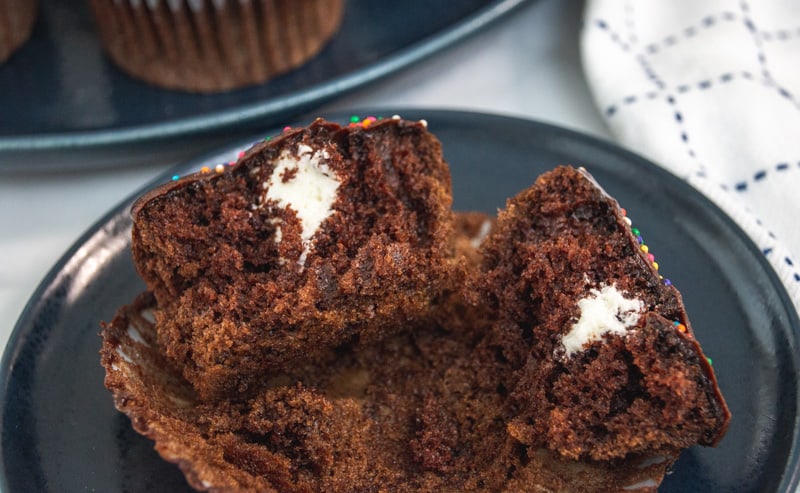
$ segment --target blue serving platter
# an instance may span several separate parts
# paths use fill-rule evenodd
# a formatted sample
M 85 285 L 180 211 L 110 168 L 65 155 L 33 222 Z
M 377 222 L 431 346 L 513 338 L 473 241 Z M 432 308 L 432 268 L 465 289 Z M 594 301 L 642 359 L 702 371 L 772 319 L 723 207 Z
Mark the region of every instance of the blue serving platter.
M 163 89 L 146 84 L 123 73 L 104 56 L 86 0 L 39 0 L 39 14 L 30 40 L 5 63 L 0 65 L 0 172 L 20 169 L 28 171 L 98 168 L 137 164 L 158 158 L 164 161 L 186 155 L 185 146 L 198 150 L 211 149 L 238 132 L 269 128 L 318 107 L 323 103 L 405 67 L 477 31 L 524 4 L 528 0 L 415 0 L 393 1 L 347 0 L 342 27 L 320 54 L 297 69 L 258 86 L 211 95 L 204 95 Z

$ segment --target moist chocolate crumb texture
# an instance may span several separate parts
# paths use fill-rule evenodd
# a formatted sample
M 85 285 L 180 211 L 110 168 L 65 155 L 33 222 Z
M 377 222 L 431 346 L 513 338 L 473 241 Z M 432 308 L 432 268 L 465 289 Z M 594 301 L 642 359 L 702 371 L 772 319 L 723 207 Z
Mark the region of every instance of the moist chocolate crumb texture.
M 211 491 L 424 491 L 587 491 L 655 491 L 681 450 L 695 444 L 716 445 L 730 420 L 710 365 L 695 339 L 677 290 L 659 276 L 649 251 L 618 205 L 584 171 L 560 166 L 510 201 L 497 218 L 478 213 L 451 213 L 449 176 L 438 142 L 419 121 L 373 120 L 343 128 L 323 120 L 253 147 L 234 165 L 179 179 L 144 196 L 134 205 L 133 254 L 149 289 L 104 326 L 101 358 L 116 407 L 130 417 L 135 430 L 153 440 L 161 457 L 180 466 L 192 488 Z
M 452 280 L 452 224 L 450 175 L 437 139 L 420 123 L 389 118 L 373 124 L 344 127 L 320 120 L 303 129 L 287 129 L 280 137 L 256 145 L 223 172 L 196 174 L 167 184 L 144 196 L 133 205 L 132 247 L 136 267 L 159 303 L 156 313 L 159 343 L 204 399 L 244 392 L 266 373 L 282 370 L 316 356 L 319 352 L 354 339 L 369 341 L 425 320 Z
M 717 386 L 713 370 L 693 334 L 681 297 L 670 281 L 658 275 L 658 263 L 616 201 L 607 195 L 585 170 L 562 167 L 539 177 L 534 185 L 509 201 L 484 247 L 479 286 L 494 312 L 500 330 L 514 332 L 529 348 L 509 395 L 515 416 L 507 431 L 527 446 L 545 446 L 566 458 L 599 460 L 619 459 L 632 454 L 672 457 L 688 445 L 716 445 L 726 431 L 730 414 Z

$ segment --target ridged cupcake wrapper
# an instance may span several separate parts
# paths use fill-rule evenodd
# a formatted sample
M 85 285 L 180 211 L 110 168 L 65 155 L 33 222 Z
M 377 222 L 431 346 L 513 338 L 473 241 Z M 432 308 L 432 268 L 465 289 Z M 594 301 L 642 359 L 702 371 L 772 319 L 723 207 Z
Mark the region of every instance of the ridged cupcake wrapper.
M 165 87 L 204 92 L 219 91 L 256 84 L 295 68 L 315 55 L 339 27 L 343 8 L 342 0 L 90 0 L 103 44 L 113 61 L 131 75 Z
M 4 61 L 18 48 L 28 39 L 32 31 L 36 15 L 36 0 L 0 0 L 0 63 Z

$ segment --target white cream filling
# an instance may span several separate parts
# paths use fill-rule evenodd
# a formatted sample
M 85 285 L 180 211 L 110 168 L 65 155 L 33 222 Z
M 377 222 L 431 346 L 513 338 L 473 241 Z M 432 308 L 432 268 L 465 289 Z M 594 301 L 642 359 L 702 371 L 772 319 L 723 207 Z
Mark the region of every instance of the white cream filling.
M 147 342 L 144 339 L 138 330 L 131 324 L 127 329 L 127 334 L 133 341 L 143 345 L 148 346 Z
M 646 488 L 653 488 L 659 486 L 660 483 L 654 479 L 646 479 L 633 484 L 623 487 L 623 490 L 629 491 L 638 490 Z
M 474 248 L 479 248 L 482 244 L 490 232 L 492 224 L 490 220 L 485 220 L 482 224 L 476 237 L 472 238 L 470 241 L 471 246 Z
M 155 316 L 152 310 L 145 310 L 141 312 L 141 316 L 146 320 L 152 324 L 155 324 L 156 322 Z
M 132 358 L 124 351 L 123 351 L 121 347 L 117 347 L 116 349 L 116 353 L 125 361 L 132 364 L 134 362 Z
M 666 461 L 668 457 L 662 456 L 653 456 L 642 460 L 636 467 L 640 469 L 644 469 L 653 465 L 660 464 Z
M 278 158 L 271 176 L 263 185 L 266 190 L 262 204 L 268 200 L 276 202 L 279 207 L 290 209 L 295 212 L 301 225 L 301 237 L 304 249 L 298 261 L 301 266 L 305 266 L 305 261 L 311 247 L 311 239 L 325 220 L 333 213 L 332 206 L 335 201 L 340 183 L 335 173 L 322 161 L 330 157 L 325 150 L 315 151 L 307 145 L 299 144 L 296 156 L 285 149 Z M 283 236 L 278 227 L 275 238 L 278 243 L 282 240 Z M 290 179 L 284 180 L 289 172 Z
M 590 295 L 578 301 L 578 306 L 580 310 L 580 317 L 567 334 L 563 336 L 562 343 L 567 355 L 571 356 L 575 353 L 581 351 L 586 344 L 600 340 L 606 333 L 619 334 L 624 334 L 628 328 L 635 326 L 639 319 L 644 306 L 642 301 L 635 298 L 631 299 L 625 298 L 621 292 L 612 285 L 590 290 Z
M 173 395 L 169 395 L 170 400 L 178 407 L 181 408 L 188 408 L 192 406 L 193 404 L 192 402 L 177 396 Z

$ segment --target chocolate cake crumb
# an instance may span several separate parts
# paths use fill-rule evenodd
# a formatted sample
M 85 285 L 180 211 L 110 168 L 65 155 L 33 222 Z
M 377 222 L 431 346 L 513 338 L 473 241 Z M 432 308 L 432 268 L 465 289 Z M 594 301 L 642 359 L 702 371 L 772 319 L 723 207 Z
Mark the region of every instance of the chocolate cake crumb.
M 478 337 L 472 332 L 433 324 L 397 333 L 369 344 L 352 343 L 339 346 L 320 359 L 269 376 L 248 398 L 201 401 L 175 364 L 163 357 L 150 316 L 142 316 L 156 306 L 153 296 L 146 292 L 131 305 L 122 308 L 114 320 L 103 329 L 102 363 L 106 369 L 106 386 L 112 391 L 117 408 L 129 416 L 139 432 L 155 441 L 156 450 L 167 460 L 178 463 L 193 488 L 218 492 L 322 491 L 355 492 L 381 490 L 402 492 L 479 491 L 617 491 L 629 485 L 658 484 L 674 458 L 633 456 L 618 462 L 569 461 L 547 450 L 523 445 L 505 430 L 512 416 L 507 386 L 525 353 L 515 333 L 495 329 Z M 473 313 L 443 306 L 455 317 L 463 316 L 468 320 L 450 320 L 466 328 Z M 656 491 L 653 486 L 631 491 Z M 458 240 L 470 238 L 461 231 Z
M 631 454 L 670 455 L 693 444 L 715 445 L 725 432 L 730 415 L 716 385 L 715 376 L 693 333 L 677 289 L 662 282 L 652 263 L 640 247 L 615 200 L 608 196 L 585 171 L 562 166 L 539 177 L 534 185 L 510 200 L 486 242 L 478 285 L 498 321 L 498 330 L 510 332 L 526 342 L 527 354 L 515 373 L 510 393 L 515 415 L 507 427 L 510 434 L 526 445 L 545 447 L 569 459 L 618 460 Z M 577 336 L 578 349 L 574 348 L 572 331 L 584 331 L 584 326 L 599 322 L 605 328 L 617 326 L 618 331 L 592 336 Z
M 202 398 L 211 399 L 248 391 L 264 372 L 280 371 L 307 359 L 314 359 L 319 350 L 354 339 L 373 340 L 427 318 L 435 301 L 450 287 L 453 254 L 450 174 L 438 142 L 421 123 L 388 119 L 367 127 L 344 127 L 320 120 L 303 129 L 289 130 L 276 139 L 256 145 L 233 166 L 221 173 L 199 174 L 166 185 L 145 195 L 133 206 L 133 255 L 138 270 L 156 296 L 159 340 L 169 358 L 179 366 Z
M 154 441 L 158 454 L 180 467 L 192 488 L 217 492 L 395 491 L 399 492 L 654 491 L 681 451 L 694 444 L 715 445 L 725 433 L 730 417 L 712 370 L 693 333 L 678 291 L 662 280 L 619 207 L 585 171 L 563 166 L 541 176 L 533 186 L 511 199 L 496 218 L 480 213 L 451 213 L 450 178 L 438 141 L 419 123 L 393 119 L 344 128 L 321 120 L 254 147 L 228 170 L 191 176 L 148 193 L 134 205 L 133 254 L 149 289 L 103 326 L 101 360 L 116 407 L 130 417 L 135 430 Z

